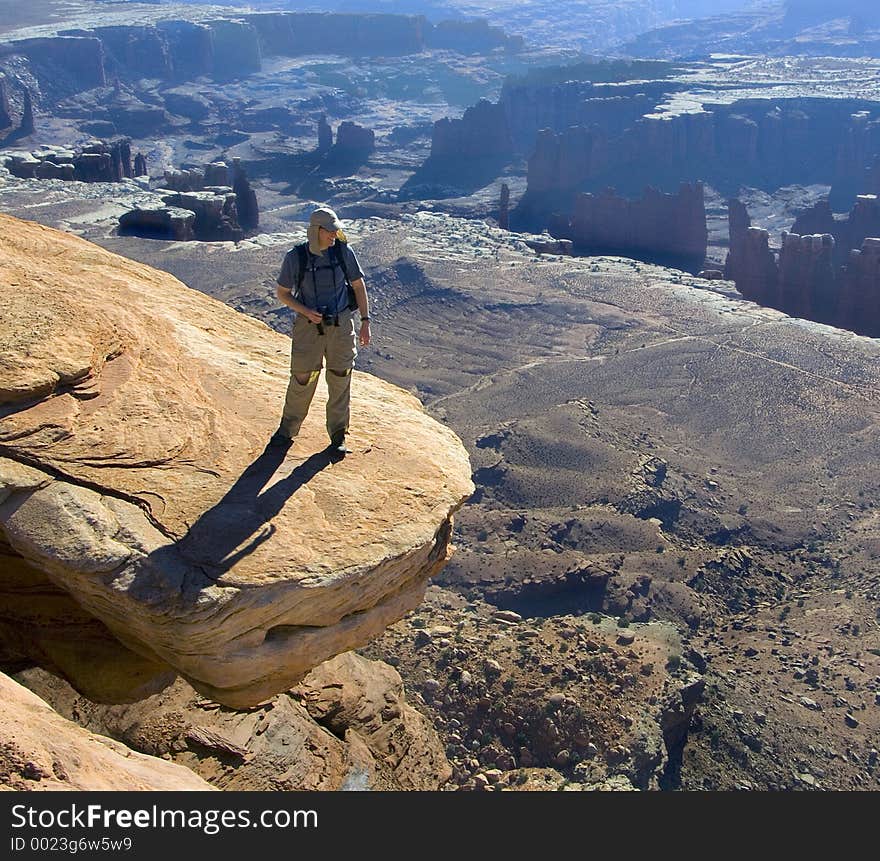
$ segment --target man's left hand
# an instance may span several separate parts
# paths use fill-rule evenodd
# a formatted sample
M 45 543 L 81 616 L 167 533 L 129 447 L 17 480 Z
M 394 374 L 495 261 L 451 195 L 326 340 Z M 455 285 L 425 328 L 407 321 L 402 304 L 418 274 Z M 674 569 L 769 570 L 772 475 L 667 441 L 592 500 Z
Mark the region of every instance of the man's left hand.
M 359 344 L 364 347 L 369 346 L 371 338 L 370 329 L 370 321 L 362 321 L 360 329 Z

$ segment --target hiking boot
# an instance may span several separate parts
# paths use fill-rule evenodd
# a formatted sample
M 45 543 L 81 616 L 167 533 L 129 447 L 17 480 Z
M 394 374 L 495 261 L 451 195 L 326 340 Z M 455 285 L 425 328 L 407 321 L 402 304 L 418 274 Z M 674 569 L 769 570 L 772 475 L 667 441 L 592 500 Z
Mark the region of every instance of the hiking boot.
M 352 451 L 346 444 L 346 437 L 344 433 L 337 433 L 332 436 L 330 441 L 329 450 L 333 456 L 343 457 Z
M 292 438 L 286 435 L 281 430 L 276 430 L 268 442 L 268 446 L 277 448 L 284 447 L 289 447 L 293 442 Z

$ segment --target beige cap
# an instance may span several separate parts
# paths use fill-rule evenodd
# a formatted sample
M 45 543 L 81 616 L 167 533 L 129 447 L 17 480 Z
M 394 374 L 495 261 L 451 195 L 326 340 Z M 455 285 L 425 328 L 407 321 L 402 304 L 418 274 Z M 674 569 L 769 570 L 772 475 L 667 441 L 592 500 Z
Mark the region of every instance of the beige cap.
M 325 230 L 336 231 L 338 241 L 347 242 L 347 238 L 343 231 L 341 222 L 336 214 L 332 209 L 325 207 L 318 207 L 311 214 L 307 233 L 310 249 L 313 254 L 321 253 L 318 235 L 318 229 L 322 226 Z

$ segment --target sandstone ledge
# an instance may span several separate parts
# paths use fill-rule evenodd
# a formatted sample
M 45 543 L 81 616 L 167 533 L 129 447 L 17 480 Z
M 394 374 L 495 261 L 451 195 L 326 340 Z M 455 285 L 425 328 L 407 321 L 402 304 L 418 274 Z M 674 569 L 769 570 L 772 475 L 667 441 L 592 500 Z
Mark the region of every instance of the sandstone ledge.
M 421 602 L 428 579 L 446 563 L 452 514 L 473 491 L 467 454 L 455 434 L 424 414 L 417 399 L 390 384 L 356 372 L 353 383 L 352 455 L 335 464 L 324 454 L 323 384 L 296 446 L 286 453 L 264 448 L 280 413 L 288 373 L 289 339 L 164 274 L 57 231 L 0 215 L 0 525 L 0 591 L 21 593 L 22 572 L 37 571 L 27 628 L 58 618 L 57 602 L 41 617 L 38 605 L 47 581 L 107 628 L 106 649 L 121 665 L 116 681 L 103 684 L 102 699 L 136 699 L 149 685 L 149 668 L 174 669 L 205 695 L 232 707 L 248 707 L 292 686 L 319 662 L 363 644 Z M 37 660 L 94 697 L 88 661 L 54 661 L 50 645 L 28 655 L 29 630 L 16 632 L 14 618 L 0 626 L 3 661 Z M 125 663 L 138 660 L 137 689 L 126 682 Z

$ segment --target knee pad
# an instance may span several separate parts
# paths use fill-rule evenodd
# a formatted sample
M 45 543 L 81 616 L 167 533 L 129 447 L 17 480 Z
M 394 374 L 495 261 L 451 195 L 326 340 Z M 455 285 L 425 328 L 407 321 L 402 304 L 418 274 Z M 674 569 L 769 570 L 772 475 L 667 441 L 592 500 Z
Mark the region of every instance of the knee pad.
M 351 369 L 347 369 L 339 371 L 337 370 L 328 369 L 328 372 L 333 374 L 338 377 L 343 377 L 343 378 L 351 374 Z
M 293 377 L 297 384 L 304 387 L 313 382 L 319 374 L 319 371 L 313 371 L 307 374 L 294 374 Z

